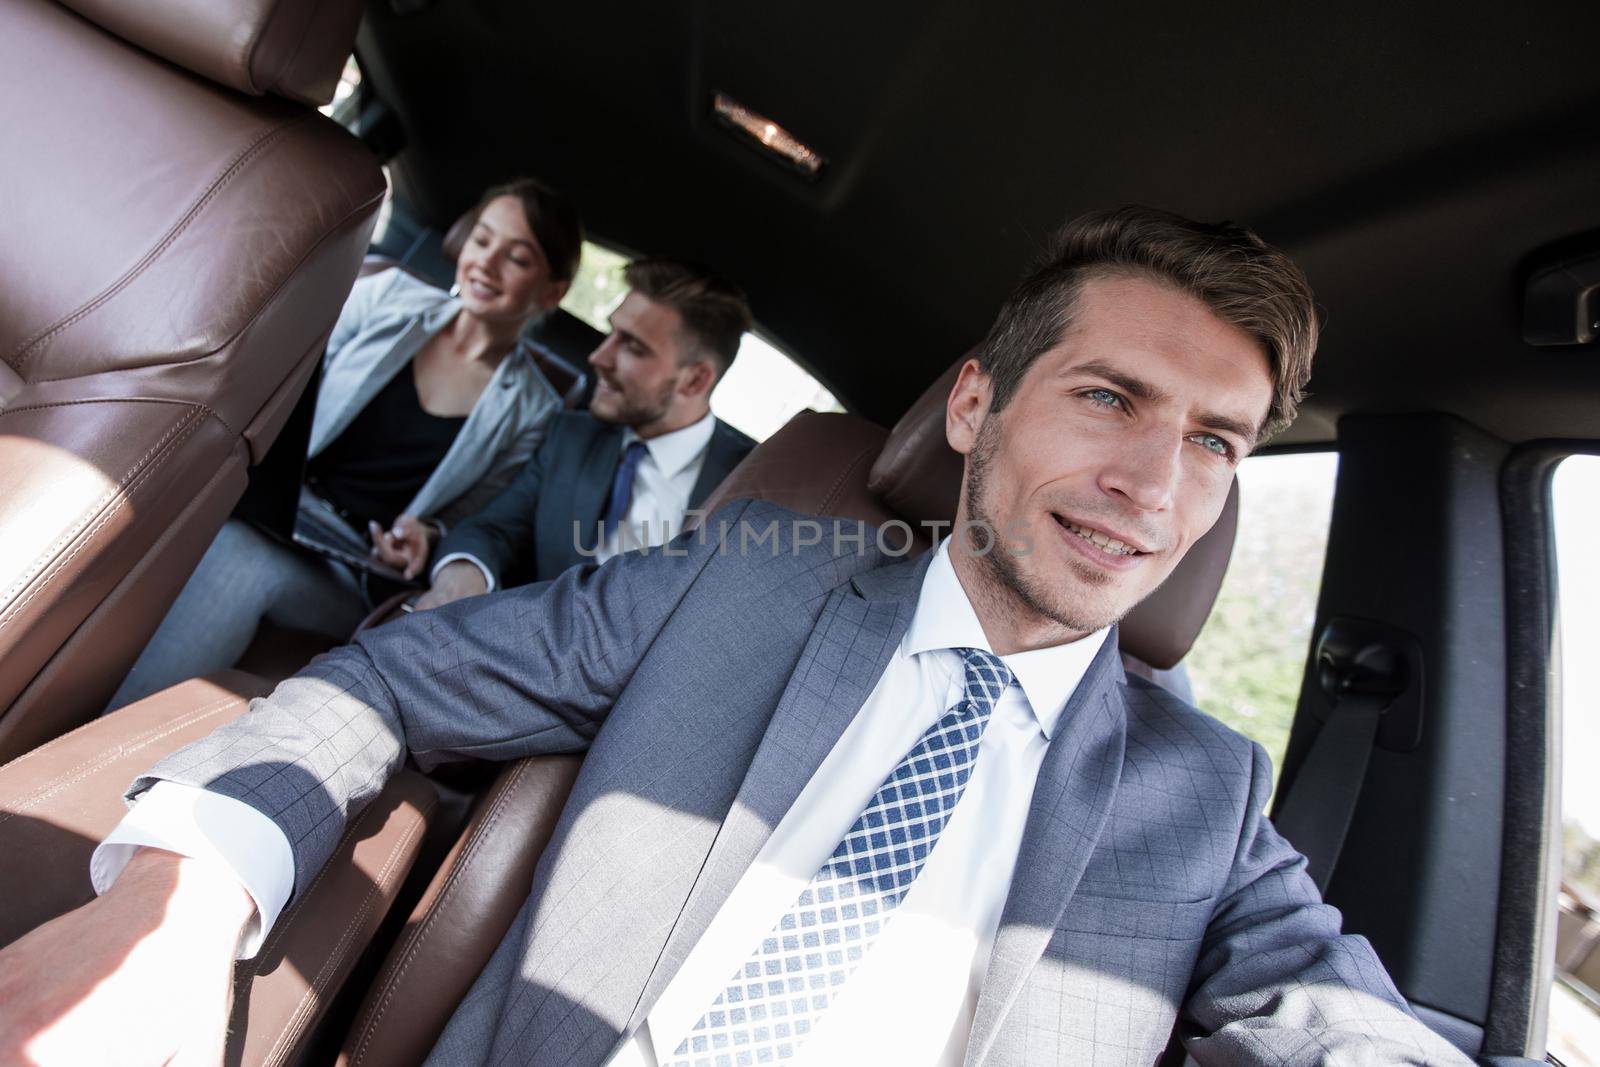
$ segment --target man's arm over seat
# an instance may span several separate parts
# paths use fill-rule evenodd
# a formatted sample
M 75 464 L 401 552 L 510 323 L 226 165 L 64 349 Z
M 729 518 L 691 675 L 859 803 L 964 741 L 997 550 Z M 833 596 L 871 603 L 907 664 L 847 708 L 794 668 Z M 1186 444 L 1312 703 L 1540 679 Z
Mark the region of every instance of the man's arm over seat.
M 1185 1040 L 1189 1052 L 1200 1065 L 1249 1063 L 1308 1064 L 1336 1061 L 1394 1064 L 1470 1065 L 1471 1061 L 1412 1014 L 1365 937 L 1341 933 L 1339 911 L 1324 903 L 1305 869 L 1305 860 L 1274 828 L 1263 812 L 1272 783 L 1269 757 L 1253 742 L 1253 778 L 1237 855 L 1221 900 L 1211 919 L 1182 1018 L 1185 1031 L 1202 1035 Z
M 296 891 L 310 882 L 333 849 L 347 821 L 378 793 L 409 751 L 424 768 L 456 758 L 507 760 L 533 755 L 584 751 L 670 614 L 720 548 L 718 537 L 680 536 L 670 552 L 628 553 L 599 568 L 575 568 L 554 581 L 466 600 L 362 632 L 352 644 L 324 655 L 254 705 L 248 714 L 166 758 L 135 781 L 130 799 L 162 779 L 205 789 L 241 800 L 276 822 L 294 851 Z M 734 524 L 749 502 L 730 505 L 723 518 Z

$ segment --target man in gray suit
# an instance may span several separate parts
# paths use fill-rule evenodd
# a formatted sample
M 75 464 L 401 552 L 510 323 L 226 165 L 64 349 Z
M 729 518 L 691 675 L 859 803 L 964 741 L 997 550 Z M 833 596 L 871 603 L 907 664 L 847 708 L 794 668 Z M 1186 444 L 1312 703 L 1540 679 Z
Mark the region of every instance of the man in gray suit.
M 431 1062 L 625 1065 L 726 1063 L 1150 1064 L 1178 1025 L 1200 1063 L 1467 1063 L 1411 1015 L 1364 939 L 1347 935 L 1262 811 L 1271 776 L 1263 751 L 1160 689 L 1122 674 L 1114 621 L 1153 589 L 1218 516 L 1239 459 L 1293 416 L 1316 340 L 1312 295 L 1296 267 L 1247 231 L 1125 208 L 1077 220 L 1007 302 L 976 359 L 964 366 L 946 405 L 947 439 L 967 460 L 955 535 L 920 560 L 891 560 L 868 528 L 823 527 L 764 503 L 735 502 L 673 545 L 382 626 L 316 662 L 230 726 L 160 762 L 132 786 L 138 805 L 200 811 L 210 836 L 190 850 L 181 817 L 109 840 L 96 860 L 103 897 L 0 952 L 0 993 L 20 1019 L 0 1039 L 81 1055 L 161 1011 L 179 1021 L 139 1051 L 152 1060 L 217 1041 L 215 1014 L 167 1008 L 174 996 L 219 997 L 233 952 L 251 953 L 291 893 L 314 879 L 348 821 L 410 753 L 421 763 L 585 750 L 588 755 L 518 918 L 436 1045 Z M 127 959 L 93 959 L 96 934 L 116 925 L 156 931 Z M 61 1012 L 85 973 L 116 989 Z M 281 862 L 229 850 L 237 835 L 256 835 Z
M 376 549 L 382 560 L 410 577 L 420 573 L 432 554 L 431 587 L 417 602 L 424 609 L 530 580 L 546 580 L 587 559 L 603 562 L 621 549 L 660 544 L 683 527 L 686 510 L 698 507 L 754 446 L 753 440 L 711 414 L 710 396 L 733 362 L 752 317 L 744 293 L 736 285 L 700 264 L 647 258 L 630 263 L 623 274 L 630 291 L 610 316 L 612 331 L 588 358 L 598 382 L 588 411 L 559 413 L 533 458 L 499 494 L 441 539 L 435 527 L 409 523 L 377 538 Z

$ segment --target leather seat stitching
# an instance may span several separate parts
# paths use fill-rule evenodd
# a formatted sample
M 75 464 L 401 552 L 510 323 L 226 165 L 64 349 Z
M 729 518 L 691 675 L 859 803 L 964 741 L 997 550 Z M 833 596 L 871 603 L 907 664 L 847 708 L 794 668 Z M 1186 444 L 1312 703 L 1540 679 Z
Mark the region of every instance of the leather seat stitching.
M 206 718 L 212 717 L 219 711 L 235 702 L 236 697 L 228 697 L 204 706 L 188 717 L 167 724 L 156 732 L 134 739 L 139 743 L 119 745 L 115 750 L 105 750 L 65 772 L 60 776 L 44 784 L 25 801 L 0 812 L 0 824 L 42 803 L 58 792 L 98 772 L 149 745 Z
M 259 305 L 249 320 L 242 325 L 232 336 L 213 349 L 183 360 L 172 360 L 154 365 L 168 368 L 185 366 L 213 356 L 246 332 L 261 319 L 263 311 L 282 293 L 288 283 L 313 256 L 323 246 L 353 220 L 359 218 L 375 205 L 381 205 L 386 196 L 380 193 L 360 203 L 330 226 L 324 227 L 325 231 L 298 261 L 283 273 L 283 279 L 277 287 L 259 301 Z M 78 375 L 67 375 L 55 378 L 37 378 L 32 381 L 34 385 L 77 379 Z
M 243 148 L 212 180 L 205 191 L 173 226 L 158 244 L 111 286 L 77 311 L 23 343 L 8 360 L 19 371 L 45 342 L 103 305 L 138 278 L 190 225 L 203 209 L 243 168 L 250 158 L 288 131 L 308 122 L 312 116 L 308 114 L 298 119 L 266 130 L 254 141 Z
M 106 523 L 121 510 L 130 495 L 168 460 L 177 448 L 168 450 L 124 486 L 120 485 L 107 493 L 95 507 L 102 509 L 99 518 L 65 557 L 54 562 L 53 569 L 25 598 L 5 611 L 0 618 L 0 631 L 16 619 L 27 605 L 50 585 L 70 564 L 74 557 L 93 542 L 95 536 Z M 158 445 L 152 448 L 152 453 L 178 430 L 183 430 L 172 443 L 176 446 L 191 435 L 201 421 L 202 413 L 198 408 L 188 419 L 169 430 Z M 22 584 L 39 574 L 37 565 L 32 572 L 13 585 L 0 600 L 10 597 Z M 89 520 L 87 514 L 75 530 L 67 535 L 50 550 L 53 554 Z M 109 509 L 104 506 L 114 498 L 116 502 Z M 151 456 L 148 452 L 139 462 L 143 463 Z
M 823 497 L 821 502 L 820 509 L 825 515 L 831 508 L 848 477 L 872 451 L 871 446 L 862 449 L 843 470 Z
M 307 991 L 302 997 L 288 1023 L 264 1061 L 269 1064 L 282 1063 L 287 1052 L 297 1039 L 291 1036 L 327 986 L 333 971 L 337 969 L 346 947 L 370 910 L 375 899 L 412 839 L 426 822 L 425 818 L 415 821 L 391 850 L 389 856 L 363 899 L 361 907 L 346 926 L 343 933 Z
M 0 602 L 8 600 L 49 565 L 59 551 L 80 534 L 96 515 L 103 515 L 102 509 L 126 488 L 130 488 L 129 482 L 139 473 L 144 464 L 178 432 L 195 421 L 199 412 L 191 408 L 187 417 L 178 419 L 149 450 L 127 470 L 115 486 L 109 489 L 91 507 L 86 509 L 77 523 L 44 552 L 40 554 L 35 564 L 0 595 Z M 6 624 L 0 621 L 0 629 Z
M 405 956 L 392 979 L 386 981 L 384 995 L 374 1009 L 372 1017 L 363 1027 L 362 1037 L 349 1067 L 357 1067 L 364 1059 L 375 1033 L 410 966 L 415 961 L 438 918 L 453 895 L 467 869 L 482 850 L 484 841 L 509 805 L 511 797 L 517 792 L 528 766 L 524 761 L 513 772 L 506 787 L 496 798 L 478 833 L 473 836 L 455 866 L 447 876 L 445 886 L 432 904 L 405 951 Z
M 4 766 L 9 770 L 29 760 L 34 760 L 53 753 L 57 748 L 66 747 L 79 735 L 97 728 L 97 721 L 91 721 L 75 728 L 67 733 L 23 754 Z M 154 733 L 165 730 L 171 724 L 165 722 L 150 727 L 129 737 L 123 744 L 130 744 L 141 742 Z M 215 707 L 221 700 L 190 710 L 191 714 L 204 711 Z M 238 699 L 246 701 L 253 699 L 232 693 L 228 699 Z

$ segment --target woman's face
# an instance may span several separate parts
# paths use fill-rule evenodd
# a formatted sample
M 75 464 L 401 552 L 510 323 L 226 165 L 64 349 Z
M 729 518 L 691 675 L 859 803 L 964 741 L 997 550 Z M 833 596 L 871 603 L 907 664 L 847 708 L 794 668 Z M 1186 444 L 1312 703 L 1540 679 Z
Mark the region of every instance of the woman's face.
M 464 310 L 489 321 L 509 322 L 523 321 L 560 303 L 569 283 L 551 280 L 549 264 L 530 227 L 520 202 L 512 195 L 494 198 L 482 209 L 457 261 L 456 280 Z

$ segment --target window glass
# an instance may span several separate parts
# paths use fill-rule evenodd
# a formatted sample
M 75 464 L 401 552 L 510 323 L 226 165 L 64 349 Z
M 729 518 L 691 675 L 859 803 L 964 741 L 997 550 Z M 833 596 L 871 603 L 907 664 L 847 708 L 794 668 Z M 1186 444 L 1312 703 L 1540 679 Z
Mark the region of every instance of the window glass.
M 333 100 L 319 109 L 322 114 L 337 118 L 341 117 L 338 113 L 341 105 L 355 93 L 361 82 L 361 73 L 355 58 L 352 54 L 347 60 L 341 72 L 340 80 L 337 86 Z
M 758 441 L 765 440 L 800 410 L 843 411 L 834 396 L 796 362 L 758 334 L 747 331 L 733 366 L 712 395 L 713 414 Z M 610 332 L 607 317 L 626 292 L 623 272 L 629 257 L 593 243 L 585 241 L 580 268 L 561 307 L 603 332 Z
M 1274 777 L 1281 761 L 1302 682 L 1324 562 L 1337 465 L 1334 452 L 1249 457 L 1239 465 L 1240 507 L 1237 539 L 1216 605 L 1186 662 L 1197 706 L 1264 746 L 1273 761 Z
M 1600 644 L 1600 456 L 1573 456 L 1559 464 L 1552 485 L 1559 637 L 1563 865 L 1557 923 L 1556 972 L 1551 994 L 1548 1033 L 1548 1050 L 1567 1067 L 1600 1067 L 1600 773 L 1600 675 L 1593 669 Z

